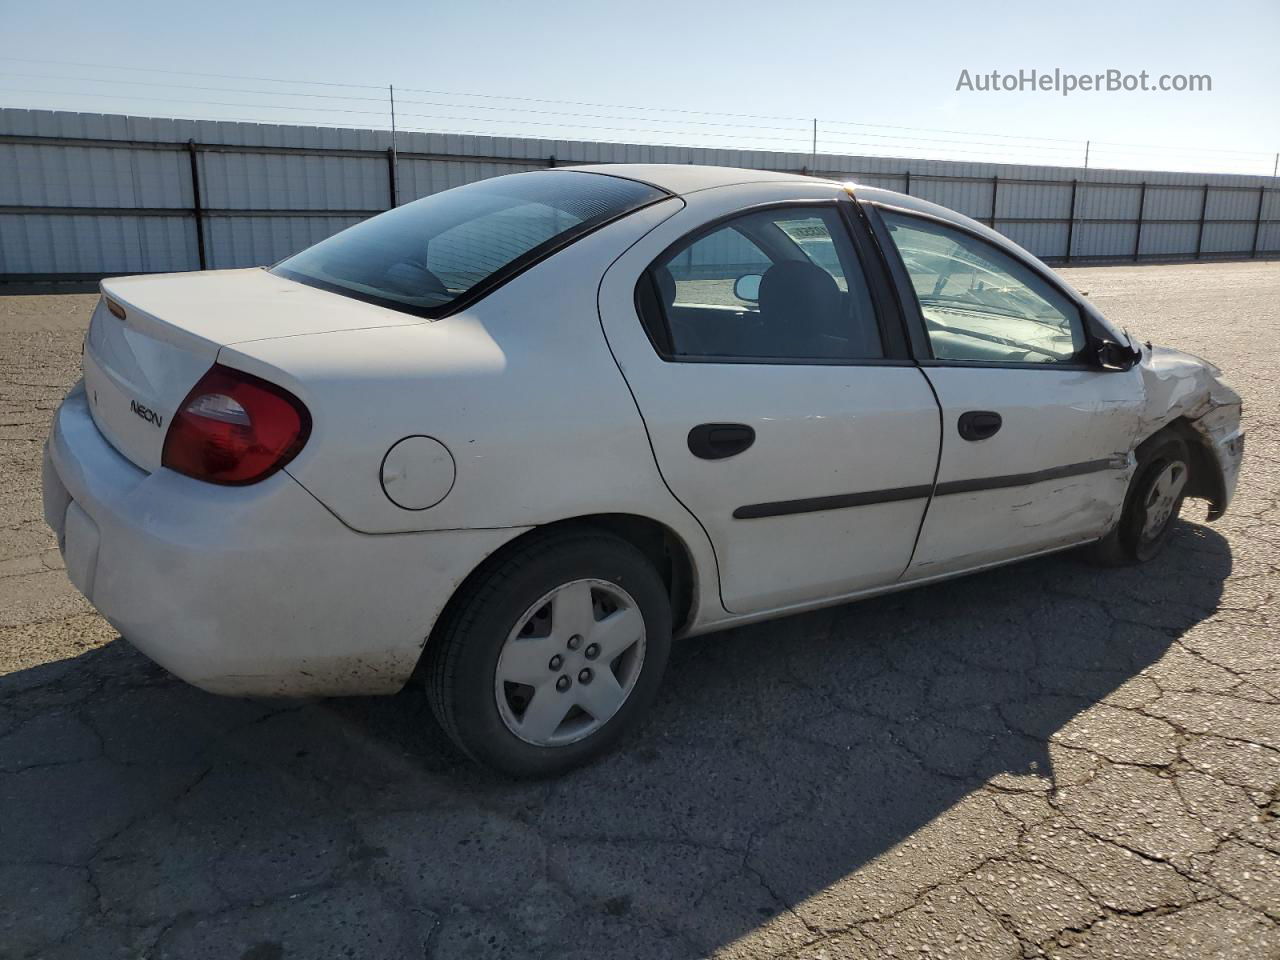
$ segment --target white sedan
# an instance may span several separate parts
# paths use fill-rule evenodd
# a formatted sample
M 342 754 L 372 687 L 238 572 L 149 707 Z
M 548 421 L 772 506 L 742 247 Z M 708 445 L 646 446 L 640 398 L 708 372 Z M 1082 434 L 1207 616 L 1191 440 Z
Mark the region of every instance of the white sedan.
M 930 582 L 1086 543 L 1108 563 L 1147 561 L 1163 546 L 1186 496 L 1208 500 L 1210 520 L 1226 510 L 1241 461 L 1240 399 L 1206 361 L 1134 342 L 1041 263 L 1001 235 L 940 206 L 885 190 L 775 173 L 698 166 L 616 165 L 538 171 L 486 180 L 430 196 L 359 224 L 270 268 L 108 279 L 85 340 L 82 378 L 58 410 L 47 447 L 43 502 L 73 582 L 128 640 L 179 677 L 217 694 L 301 696 L 394 693 L 418 675 L 444 728 L 469 756 L 514 776 L 556 773 L 601 753 L 641 716 L 654 698 L 673 639 Z

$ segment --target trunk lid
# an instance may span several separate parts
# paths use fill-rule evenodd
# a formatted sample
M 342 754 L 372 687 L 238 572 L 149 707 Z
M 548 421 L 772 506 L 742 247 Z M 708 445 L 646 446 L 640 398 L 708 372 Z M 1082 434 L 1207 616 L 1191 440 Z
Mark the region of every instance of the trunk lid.
M 151 472 L 160 466 L 164 437 L 172 418 L 192 387 L 215 362 L 221 347 L 246 341 L 300 336 L 363 328 L 422 323 L 420 318 L 322 291 L 255 269 L 116 278 L 102 281 L 102 294 L 125 310 L 124 320 L 112 314 L 103 299 L 94 310 L 84 348 L 83 374 L 91 412 L 100 431 L 119 452 L 140 468 Z

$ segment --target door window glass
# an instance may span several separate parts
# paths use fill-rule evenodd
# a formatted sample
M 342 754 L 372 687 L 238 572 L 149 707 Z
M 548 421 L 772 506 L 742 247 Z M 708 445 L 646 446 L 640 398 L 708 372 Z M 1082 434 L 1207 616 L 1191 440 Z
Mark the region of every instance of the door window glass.
M 882 214 L 909 275 L 923 316 L 935 359 L 1032 363 L 1060 363 L 1074 360 L 1086 344 L 1082 321 L 1076 305 L 1045 278 L 988 242 L 962 230 L 884 210 Z
M 779 359 L 851 360 L 884 357 L 875 311 L 857 256 L 836 209 L 788 207 L 742 215 L 690 240 L 652 266 L 641 283 L 651 285 L 648 296 L 639 297 L 643 309 L 659 310 L 669 335 L 669 351 L 673 356 Z

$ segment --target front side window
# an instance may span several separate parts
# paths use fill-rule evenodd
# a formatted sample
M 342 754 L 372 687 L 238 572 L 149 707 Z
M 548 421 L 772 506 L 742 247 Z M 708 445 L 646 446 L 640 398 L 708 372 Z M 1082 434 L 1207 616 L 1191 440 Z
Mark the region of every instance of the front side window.
M 650 267 L 637 288 L 642 311 L 654 313 L 667 341 L 664 351 L 675 357 L 709 358 L 713 357 L 791 360 L 852 360 L 884 357 L 872 300 L 855 252 L 837 211 L 832 207 L 785 207 L 742 215 L 689 239 Z
M 356 298 L 426 316 L 437 315 L 458 299 L 527 259 L 555 248 L 600 225 L 667 196 L 655 187 L 623 178 L 565 170 L 524 173 L 484 180 L 429 196 L 357 224 L 281 262 L 272 271 L 284 277 Z
M 881 211 L 918 298 L 934 357 L 943 360 L 1031 363 L 1058 363 L 1074 361 L 1086 345 L 1083 323 L 1076 305 L 1045 278 L 988 242 L 965 231 L 915 217 Z

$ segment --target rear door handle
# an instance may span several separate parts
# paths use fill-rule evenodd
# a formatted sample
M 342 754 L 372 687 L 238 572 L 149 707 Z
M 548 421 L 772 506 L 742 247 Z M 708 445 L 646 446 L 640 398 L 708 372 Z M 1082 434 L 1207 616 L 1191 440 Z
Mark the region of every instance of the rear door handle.
M 693 427 L 688 433 L 688 448 L 693 455 L 702 459 L 715 460 L 728 458 L 748 449 L 755 441 L 755 431 L 750 425 L 736 423 L 705 423 Z
M 958 423 L 958 432 L 963 439 L 970 441 L 977 441 L 991 437 L 1000 430 L 1003 421 L 1001 416 L 998 412 L 977 410 L 965 412 L 960 417 Z

